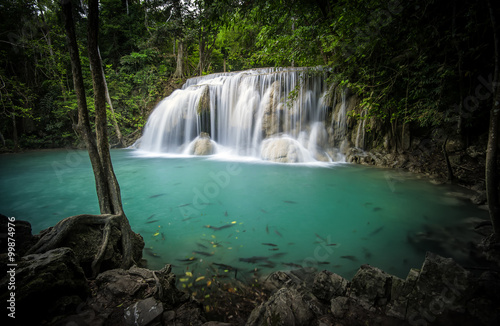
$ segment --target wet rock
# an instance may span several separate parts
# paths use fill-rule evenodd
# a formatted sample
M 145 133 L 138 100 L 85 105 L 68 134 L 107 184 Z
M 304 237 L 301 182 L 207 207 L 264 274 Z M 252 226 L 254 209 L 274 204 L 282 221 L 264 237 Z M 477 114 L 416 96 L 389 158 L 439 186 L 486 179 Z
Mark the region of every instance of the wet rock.
M 262 135 L 266 138 L 270 137 L 278 133 L 280 129 L 280 126 L 282 123 L 279 118 L 283 116 L 283 109 L 280 103 L 280 97 L 279 99 L 281 85 L 279 81 L 275 81 L 270 87 L 270 91 L 268 101 L 263 113 L 262 120 Z
M 339 275 L 325 270 L 320 272 L 316 275 L 312 289 L 312 292 L 318 299 L 326 301 L 330 301 L 333 297 L 342 296 L 346 293 L 348 281 Z
M 308 303 L 304 300 L 303 295 L 293 288 L 282 288 L 269 298 L 269 300 L 253 310 L 246 324 L 247 326 L 256 325 L 261 325 L 265 324 L 270 325 L 308 325 L 314 318 L 314 313 L 309 307 Z
M 161 316 L 163 312 L 163 305 L 152 297 L 146 299 L 139 301 L 126 308 L 124 312 L 124 317 L 125 325 L 145 326 Z
M 299 142 L 292 138 L 286 137 L 274 137 L 265 140 L 262 144 L 261 151 L 261 158 L 265 160 L 282 163 L 294 163 L 308 161 L 313 160 L 309 153 Z
M 214 154 L 214 145 L 210 138 L 209 134 L 205 132 L 202 132 L 194 141 L 191 154 L 196 155 L 209 155 Z
M 269 288 L 270 289 L 275 290 L 279 289 L 283 287 L 291 287 L 300 284 L 300 279 L 297 278 L 285 272 L 281 271 L 276 271 L 271 274 L 267 279 L 265 286 Z
M 342 319 L 348 309 L 348 303 L 349 299 L 346 297 L 339 296 L 332 299 L 331 298 L 331 302 L 330 309 L 333 316 L 339 319 Z
M 313 284 L 308 286 L 303 279 L 289 272 L 275 272 L 269 278 L 276 290 L 269 300 L 255 308 L 246 325 L 302 325 L 327 323 L 342 325 L 488 325 L 497 324 L 500 319 L 500 313 L 496 310 L 500 299 L 500 272 L 486 272 L 478 279 L 454 261 L 428 252 L 421 269 L 411 269 L 406 279 L 401 279 L 369 265 L 363 265 L 350 282 L 337 275 L 327 271 L 316 272 Z
M 295 146 L 291 139 L 283 138 L 275 138 L 273 139 L 268 139 L 262 143 L 262 148 L 261 155 L 264 160 L 283 163 L 295 163 L 299 161 L 299 155 Z
M 59 248 L 40 254 L 27 255 L 19 260 L 15 269 L 15 303 L 16 309 L 15 314 L 18 324 L 31 325 L 39 324 L 43 320 L 50 321 L 56 317 L 69 314 L 76 310 L 77 306 L 84 300 L 90 292 L 83 270 L 79 265 L 74 253 L 70 248 Z M 10 273 L 0 281 L 1 288 L 6 290 L 10 279 Z M 10 292 L 5 291 L 0 297 L 3 303 L 10 299 Z
M 195 301 L 188 301 L 180 306 L 175 312 L 175 317 L 172 324 L 175 325 L 183 325 L 200 326 L 204 324 L 206 320 L 203 314 L 203 309 L 202 305 Z
M 197 113 L 200 115 L 204 113 L 210 113 L 210 95 L 209 88 L 208 86 L 204 86 L 203 92 L 201 96 L 200 97 L 197 108 Z
M 355 275 L 350 285 L 349 296 L 358 300 L 363 307 L 368 310 L 371 310 L 375 307 L 385 306 L 391 298 L 391 289 L 394 276 L 390 275 L 375 267 L 368 265 L 362 265 L 361 267 Z
M 171 265 L 166 265 L 161 271 L 154 271 L 134 266 L 128 270 L 118 269 L 106 271 L 100 274 L 93 283 L 93 292 L 97 294 L 88 301 L 88 307 L 94 311 L 94 319 L 101 319 L 109 323 L 120 323 L 126 318 L 125 313 L 125 307 L 130 310 L 139 300 L 137 299 L 152 298 L 163 303 L 162 308 L 171 309 L 181 303 L 182 293 L 175 286 L 175 275 L 171 273 Z
M 230 326 L 233 324 L 227 323 L 214 321 L 210 321 L 205 323 L 201 326 Z

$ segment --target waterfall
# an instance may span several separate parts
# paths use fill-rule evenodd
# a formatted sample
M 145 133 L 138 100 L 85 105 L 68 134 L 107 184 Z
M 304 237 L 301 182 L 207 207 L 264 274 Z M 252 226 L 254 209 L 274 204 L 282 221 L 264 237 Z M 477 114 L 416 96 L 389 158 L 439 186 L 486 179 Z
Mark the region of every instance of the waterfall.
M 323 98 L 327 90 L 324 74 L 321 70 L 312 72 L 305 68 L 264 68 L 237 72 L 215 74 L 188 79 L 181 89 L 177 90 L 160 102 L 149 117 L 139 147 L 143 151 L 162 153 L 178 153 L 204 155 L 225 152 L 233 155 L 255 157 L 261 159 L 279 162 L 293 162 L 330 161 L 330 157 L 326 152 L 332 148 L 326 126 L 330 126 L 328 109 Z M 345 133 L 346 110 L 344 97 L 343 107 L 335 118 L 338 122 L 336 129 Z
M 360 115 L 360 119 L 358 123 L 358 126 L 356 138 L 355 147 L 363 150 L 365 145 L 364 146 L 365 136 L 365 129 L 366 121 L 367 109 L 366 109 L 362 111 Z

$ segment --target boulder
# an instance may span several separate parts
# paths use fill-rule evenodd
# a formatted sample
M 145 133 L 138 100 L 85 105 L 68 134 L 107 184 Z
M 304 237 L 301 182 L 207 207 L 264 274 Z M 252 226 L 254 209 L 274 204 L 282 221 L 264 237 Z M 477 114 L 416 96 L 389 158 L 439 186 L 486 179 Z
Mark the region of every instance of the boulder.
M 162 270 L 154 271 L 134 266 L 128 270 L 116 269 L 106 271 L 98 275 L 91 285 L 93 295 L 80 310 L 86 312 L 86 319 L 89 324 L 96 323 L 102 323 L 112 325 L 130 324 L 130 320 L 142 320 L 145 326 L 151 320 L 158 318 L 162 319 L 164 309 L 172 309 L 182 303 L 183 295 L 175 286 L 175 276 L 171 271 L 171 265 L 166 265 Z M 76 316 L 71 316 L 70 320 L 74 320 Z M 150 309 L 154 309 L 149 313 L 145 312 Z M 79 316 L 84 315 L 79 312 Z
M 279 132 L 281 123 L 280 118 L 282 119 L 284 111 L 282 105 L 280 105 L 280 97 L 279 99 L 281 85 L 279 81 L 275 81 L 269 88 L 269 98 L 264 110 L 262 117 L 262 133 L 264 137 L 270 137 L 275 134 Z
M 206 320 L 203 314 L 203 306 L 199 303 L 193 300 L 189 300 L 181 305 L 180 307 L 176 309 L 175 314 L 175 318 L 171 321 L 170 325 L 183 325 L 200 326 L 204 324 Z
M 268 282 L 272 284 L 269 288 L 275 292 L 269 299 L 253 310 L 246 325 L 309 325 L 313 324 L 360 325 L 488 325 L 497 324 L 500 317 L 497 307 L 500 300 L 500 273 L 491 271 L 485 272 L 478 278 L 452 260 L 432 253 L 427 253 L 421 269 L 411 269 L 406 279 L 401 279 L 369 265 L 362 265 L 350 283 L 340 276 L 328 271 L 316 272 L 312 285 L 307 281 L 309 277 L 298 276 L 291 272 L 275 272 L 269 276 Z
M 84 273 L 77 260 L 73 251 L 69 248 L 57 248 L 41 254 L 26 255 L 17 261 L 14 280 L 15 288 L 10 292 L 5 291 L 0 297 L 2 302 L 6 302 L 14 292 L 15 304 L 15 313 L 16 321 L 21 325 L 32 325 L 39 324 L 43 321 L 49 322 L 60 316 L 73 313 L 86 298 L 90 292 Z M 7 274 L 0 282 L 2 289 L 7 289 L 9 282 L 12 282 L 11 275 Z
M 375 307 L 385 306 L 391 298 L 391 287 L 394 276 L 390 275 L 375 267 L 368 265 L 362 265 L 351 281 L 349 292 L 349 296 L 359 301 L 359 302 L 366 310 L 371 310 Z
M 291 138 L 287 137 L 276 137 L 270 138 L 262 142 L 261 154 L 261 158 L 265 160 L 282 163 L 292 163 L 312 161 L 313 159 L 307 150 L 297 141 Z
M 158 318 L 159 319 L 163 312 L 163 308 L 162 303 L 151 297 L 140 301 L 139 301 L 131 305 L 125 309 L 124 314 L 124 325 L 146 326 L 153 321 Z
M 209 134 L 205 132 L 202 132 L 193 142 L 191 152 L 190 154 L 195 155 L 210 155 L 214 154 L 215 150 L 214 146 L 213 141 L 211 141 Z
M 262 304 L 253 310 L 246 324 L 247 326 L 256 325 L 282 325 L 286 326 L 297 325 L 309 325 L 314 318 L 314 313 L 309 307 L 308 302 L 304 299 L 303 295 L 293 288 L 280 288 L 275 294 L 270 297 L 268 301 Z
M 209 88 L 207 85 L 203 87 L 202 95 L 200 96 L 199 101 L 197 107 L 197 111 L 198 115 L 200 115 L 206 113 L 210 114 L 210 93 Z
M 394 296 L 387 308 L 387 315 L 403 319 L 413 325 L 435 324 L 433 325 L 482 324 L 487 325 L 499 318 L 494 310 L 495 302 L 499 299 L 493 294 L 481 289 L 481 285 L 470 272 L 466 270 L 450 258 L 444 258 L 438 255 L 428 252 L 420 271 L 411 270 L 406 280 L 393 287 Z
M 330 301 L 332 298 L 345 295 L 347 289 L 348 281 L 339 275 L 336 274 L 329 271 L 324 270 L 316 274 L 312 288 L 312 292 L 318 299 L 326 301 Z

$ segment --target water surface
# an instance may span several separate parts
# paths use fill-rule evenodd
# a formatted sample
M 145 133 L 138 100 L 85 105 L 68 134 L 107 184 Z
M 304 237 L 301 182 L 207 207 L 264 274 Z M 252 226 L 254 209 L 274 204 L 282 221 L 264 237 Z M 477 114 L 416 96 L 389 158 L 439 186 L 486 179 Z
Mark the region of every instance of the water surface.
M 174 271 L 180 274 L 190 270 L 195 276 L 217 273 L 234 276 L 232 270 L 212 263 L 225 264 L 238 269 L 238 277 L 250 276 L 256 269 L 263 274 L 279 269 L 284 270 L 305 266 L 331 270 L 350 279 L 362 263 L 367 263 L 404 278 L 411 267 L 420 268 L 426 250 L 438 251 L 464 261 L 467 243 L 472 238 L 471 223 L 478 218 L 487 219 L 488 214 L 450 194 L 454 190 L 445 186 L 437 186 L 408 173 L 348 164 L 330 163 L 304 164 L 273 164 L 256 160 L 238 161 L 209 157 L 148 156 L 132 150 L 113 150 L 112 157 L 116 174 L 121 187 L 124 208 L 133 230 L 143 235 L 146 245 L 144 254 L 150 268 L 158 269 L 169 263 L 175 265 Z M 66 217 L 84 213 L 99 214 L 92 169 L 86 152 L 69 150 L 0 155 L 0 213 L 29 221 L 35 234 Z

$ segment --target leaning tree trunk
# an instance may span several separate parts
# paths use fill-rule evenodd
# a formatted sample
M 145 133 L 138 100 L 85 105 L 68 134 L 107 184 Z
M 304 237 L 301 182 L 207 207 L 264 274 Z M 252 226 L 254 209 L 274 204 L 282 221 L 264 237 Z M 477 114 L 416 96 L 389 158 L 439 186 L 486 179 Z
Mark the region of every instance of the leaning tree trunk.
M 112 121 L 118 141 L 117 145 L 116 146 L 121 148 L 125 146 L 123 139 L 122 133 L 121 132 L 117 121 L 116 116 L 111 99 L 108 88 L 105 76 L 104 71 L 105 70 L 101 69 L 102 74 L 102 78 L 104 82 L 105 91 L 106 97 L 106 101 L 108 104 L 110 108 Z M 98 47 L 99 61 L 103 62 L 102 61 L 100 56 L 100 52 Z M 128 11 L 128 6 L 127 9 Z
M 490 122 L 488 139 L 485 174 L 488 206 L 491 220 L 494 230 L 496 241 L 500 243 L 500 199 L 499 192 L 498 163 L 499 129 L 500 103 L 500 87 L 499 83 L 500 77 L 500 51 L 499 38 L 494 10 L 490 0 L 487 0 L 493 30 L 494 44 L 494 73 L 492 86 L 493 90 L 493 104 L 490 113 Z
M 81 265 L 85 264 L 91 250 L 90 273 L 93 278 L 99 273 L 103 261 L 107 260 L 107 268 L 129 268 L 133 263 L 141 258 L 141 252 L 144 244 L 141 237 L 133 232 L 125 215 L 122 208 L 119 186 L 114 173 L 111 161 L 107 136 L 106 105 L 104 82 L 102 76 L 102 67 L 97 48 L 98 34 L 98 0 L 89 0 L 88 27 L 88 38 L 89 58 L 93 67 L 92 72 L 96 118 L 95 125 L 97 138 L 91 131 L 81 67 L 74 26 L 71 1 L 62 0 L 62 6 L 73 76 L 75 91 L 77 98 L 79 117 L 77 129 L 86 143 L 94 174 L 101 215 L 80 215 L 69 217 L 61 221 L 43 233 L 39 241 L 29 250 L 27 254 L 44 252 L 62 246 L 69 246 L 74 250 Z M 78 234 L 94 234 L 102 231 L 102 237 L 100 245 L 91 240 L 88 248 L 81 248 L 87 244 L 72 240 Z M 120 258 L 116 263 L 116 256 Z

